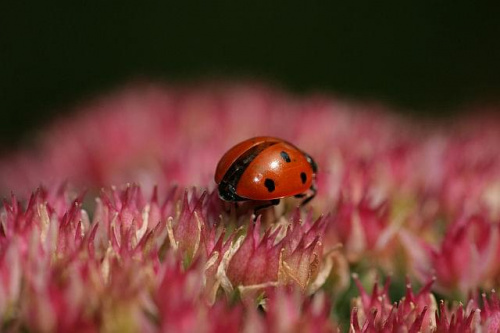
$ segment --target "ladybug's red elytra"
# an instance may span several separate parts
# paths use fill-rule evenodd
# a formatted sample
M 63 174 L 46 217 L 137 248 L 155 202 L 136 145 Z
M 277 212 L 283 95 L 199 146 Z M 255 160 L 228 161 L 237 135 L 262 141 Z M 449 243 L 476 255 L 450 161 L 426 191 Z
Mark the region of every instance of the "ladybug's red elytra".
M 246 140 L 236 145 L 224 154 L 217 166 L 215 174 L 215 181 L 218 185 L 219 197 L 228 202 L 251 201 L 269 201 L 269 203 L 259 207 L 254 211 L 278 204 L 281 198 L 293 196 L 306 198 L 302 201 L 302 206 L 313 199 L 316 194 L 315 179 L 317 171 L 317 165 L 312 157 L 287 141 L 273 137 L 261 136 Z

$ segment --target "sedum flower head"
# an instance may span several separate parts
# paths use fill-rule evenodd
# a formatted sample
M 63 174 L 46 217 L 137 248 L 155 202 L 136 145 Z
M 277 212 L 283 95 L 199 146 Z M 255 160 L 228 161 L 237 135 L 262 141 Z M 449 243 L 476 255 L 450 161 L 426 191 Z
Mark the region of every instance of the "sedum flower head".
M 487 113 L 488 108 L 471 109 L 472 116 L 462 116 L 450 121 L 429 121 L 405 118 L 376 103 L 363 103 L 316 95 L 298 97 L 258 84 L 216 84 L 182 87 L 138 84 L 81 106 L 73 115 L 60 119 L 38 133 L 37 140 L 15 152 L 0 156 L 0 193 L 5 199 L 0 212 L 0 331 L 70 332 L 148 332 L 171 331 L 228 332 L 348 331 L 359 332 L 467 332 L 499 330 L 497 293 L 483 294 L 485 290 L 498 289 L 500 280 L 498 226 L 500 219 L 500 137 L 498 117 Z M 316 176 L 317 197 L 304 208 L 296 198 L 284 198 L 279 206 L 268 209 L 254 221 L 251 202 L 238 206 L 220 201 L 212 175 L 221 155 L 237 142 L 258 135 L 270 135 L 289 140 L 315 158 L 320 168 Z M 393 279 L 382 287 L 375 284 L 370 294 L 361 285 L 376 275 Z M 425 285 L 415 293 L 407 281 L 419 281 Z M 352 281 L 351 272 L 359 276 Z

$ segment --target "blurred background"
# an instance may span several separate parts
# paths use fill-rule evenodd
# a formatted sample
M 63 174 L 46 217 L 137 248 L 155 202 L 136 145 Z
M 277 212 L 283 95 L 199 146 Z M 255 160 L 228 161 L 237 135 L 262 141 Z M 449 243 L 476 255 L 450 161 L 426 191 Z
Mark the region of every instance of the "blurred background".
M 202 3 L 176 2 L 138 3 L 134 1 L 107 1 L 98 3 L 58 1 L 21 2 L 5 1 L 0 4 L 0 152 L 12 149 L 29 136 L 32 131 L 62 113 L 71 111 L 72 106 L 137 80 L 156 80 L 177 83 L 224 79 L 258 80 L 271 83 L 298 94 L 317 91 L 358 99 L 373 99 L 385 102 L 401 111 L 431 116 L 451 116 L 464 105 L 498 100 L 500 89 L 500 37 L 499 6 L 493 1 L 427 1 L 403 2 L 393 0 L 384 2 L 354 1 L 311 2 L 306 5 L 304 1 L 270 2 L 210 2 Z

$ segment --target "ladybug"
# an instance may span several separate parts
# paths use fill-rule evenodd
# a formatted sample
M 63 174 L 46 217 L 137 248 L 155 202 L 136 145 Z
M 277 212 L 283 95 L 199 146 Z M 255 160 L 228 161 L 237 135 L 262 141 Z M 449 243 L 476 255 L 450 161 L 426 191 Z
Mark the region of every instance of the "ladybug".
M 218 187 L 219 196 L 222 200 L 230 202 L 253 201 L 266 201 L 268 202 L 255 208 L 253 212 L 275 205 L 279 204 L 281 198 L 293 196 L 304 199 L 300 205 L 304 205 L 314 198 L 316 194 L 315 180 L 318 167 L 312 157 L 287 141 L 275 137 L 261 136 L 248 139 L 236 145 L 224 154 L 217 166 L 214 179 Z

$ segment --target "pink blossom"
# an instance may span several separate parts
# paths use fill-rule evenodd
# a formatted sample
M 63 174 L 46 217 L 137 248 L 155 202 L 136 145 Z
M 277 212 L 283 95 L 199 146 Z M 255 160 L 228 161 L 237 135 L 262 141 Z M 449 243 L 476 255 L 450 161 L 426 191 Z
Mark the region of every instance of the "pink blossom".
M 303 294 L 296 289 L 290 288 L 285 289 L 277 288 L 268 293 L 268 297 L 265 304 L 266 313 L 265 322 L 266 332 L 338 332 L 339 328 L 329 317 L 331 306 L 325 294 L 321 292 L 317 293 L 313 298 L 306 299 Z
M 268 229 L 262 237 L 259 235 L 260 231 L 260 219 L 255 224 L 251 221 L 248 227 L 247 235 L 237 250 L 231 258 L 228 265 L 227 272 L 227 276 L 233 285 L 243 285 L 245 286 L 258 285 L 269 283 L 277 283 L 281 249 L 281 244 L 274 244 L 280 230 L 272 231 Z
M 351 315 L 351 332 L 391 332 L 396 329 L 411 332 L 430 331 L 435 325 L 433 321 L 432 313 L 436 310 L 435 300 L 430 291 L 433 280 L 429 281 L 417 294 L 413 293 L 410 283 L 407 281 L 405 297 L 396 303 L 392 304 L 388 292 L 390 282 L 389 278 L 382 290 L 379 289 L 378 283 L 375 283 L 371 295 L 367 293 L 356 275 L 354 277 L 360 293 L 360 297 L 355 300 Z
M 499 252 L 499 233 L 498 226 L 490 221 L 483 215 L 464 216 L 449 226 L 439 246 L 433 245 L 408 235 L 404 235 L 405 244 L 411 256 L 417 257 L 415 268 L 419 276 L 427 276 L 436 275 L 436 288 L 442 292 L 447 293 L 459 292 L 464 299 L 468 294 L 473 293 L 479 288 L 492 288 L 494 281 L 498 275 L 499 269 L 496 258 Z

